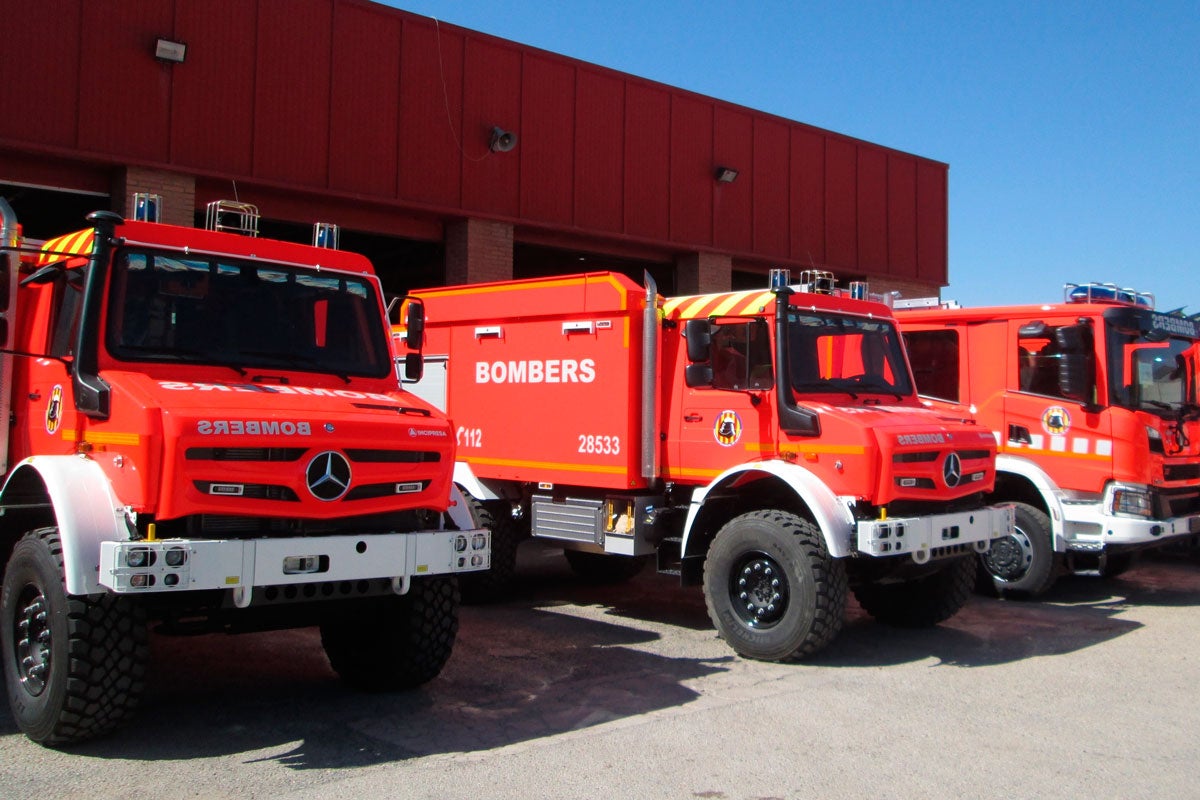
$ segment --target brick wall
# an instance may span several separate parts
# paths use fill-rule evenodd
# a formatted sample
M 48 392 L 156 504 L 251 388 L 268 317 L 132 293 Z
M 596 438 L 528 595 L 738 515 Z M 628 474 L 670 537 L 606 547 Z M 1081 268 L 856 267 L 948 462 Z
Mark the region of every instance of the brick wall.
M 130 166 L 116 172 L 113 184 L 113 209 L 131 219 L 134 217 L 133 194 L 139 191 L 161 195 L 160 222 L 189 227 L 194 226 L 195 198 L 195 181 L 193 177 L 176 173 Z
M 676 259 L 676 294 L 680 296 L 686 295 L 728 291 L 731 287 L 732 275 L 732 257 L 717 254 L 692 252 L 681 255 Z
M 468 219 L 447 224 L 445 228 L 445 284 L 450 285 L 508 280 L 513 279 L 513 228 L 509 224 L 473 219 Z
M 931 297 L 939 297 L 942 287 L 937 284 L 907 280 L 883 279 L 874 276 L 869 283 L 870 292 L 874 294 L 883 294 L 895 291 L 900 292 L 900 297 L 905 299 Z

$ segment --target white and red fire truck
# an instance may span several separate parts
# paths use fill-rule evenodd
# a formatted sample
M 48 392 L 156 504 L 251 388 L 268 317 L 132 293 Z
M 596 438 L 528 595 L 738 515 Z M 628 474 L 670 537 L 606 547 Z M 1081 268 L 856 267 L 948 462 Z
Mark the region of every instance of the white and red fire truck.
M 166 632 L 318 625 L 331 666 L 349 683 L 374 690 L 412 686 L 436 677 L 451 652 L 457 629 L 457 574 L 488 567 L 489 532 L 475 528 L 451 481 L 455 437 L 444 415 L 399 388 L 380 284 L 366 258 L 348 252 L 126 219 L 108 211 L 89 215 L 93 227 L 34 246 L 22 240 L 12 208 L 0 198 L 0 338 L 0 408 L 4 481 L 0 496 L 0 636 L 8 704 L 20 728 L 36 742 L 58 746 L 103 734 L 128 717 L 143 690 L 150 620 Z M 257 211 L 248 205 L 216 203 L 208 209 L 212 227 L 256 232 Z M 410 305 L 409 330 L 420 330 L 420 304 Z
M 1016 525 L 1011 536 L 998 541 L 981 558 L 982 568 L 998 592 L 1034 596 L 1049 590 L 1064 567 L 1115 575 L 1128 567 L 1137 550 L 1160 545 L 1200 532 L 1200 402 L 1196 393 L 1200 327 L 1193 318 L 1155 310 L 1153 296 L 1108 284 L 1067 284 L 1063 303 L 966 309 L 933 301 L 900 301 L 914 307 L 897 310 L 920 395 L 934 408 L 975 419 L 993 431 L 999 446 L 996 485 L 989 498 L 1016 504 Z
M 660 571 L 678 574 L 685 585 L 702 583 L 713 624 L 736 652 L 751 658 L 791 661 L 817 652 L 841 630 L 848 588 L 877 619 L 904 625 L 932 625 L 956 613 L 971 593 L 974 555 L 1011 530 L 1012 508 L 986 506 L 981 499 L 993 486 L 995 442 L 986 428 L 921 408 L 890 308 L 837 290 L 829 273 L 813 273 L 796 292 L 782 271 L 773 274 L 774 289 L 667 299 L 619 274 L 607 272 L 416 291 L 427 310 L 426 396 L 451 413 L 460 450 L 455 476 L 493 532 L 493 581 L 511 575 L 517 537 L 523 532 L 561 544 L 574 571 L 590 577 L 621 577 L 642 566 L 642 557 L 656 554 Z

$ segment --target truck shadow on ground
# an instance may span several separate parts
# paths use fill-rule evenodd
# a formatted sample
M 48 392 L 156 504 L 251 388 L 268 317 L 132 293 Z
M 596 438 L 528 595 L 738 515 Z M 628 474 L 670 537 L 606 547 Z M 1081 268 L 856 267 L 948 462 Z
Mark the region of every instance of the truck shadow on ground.
M 392 694 L 363 694 L 342 686 L 326 662 L 317 631 L 310 629 L 232 636 L 217 634 L 188 637 L 152 635 L 151 678 L 136 718 L 110 736 L 68 749 L 70 753 L 95 758 L 165 761 L 246 754 L 246 762 L 273 761 L 295 769 L 353 768 L 440 754 L 489 750 L 687 704 L 699 695 L 684 683 L 722 671 L 733 656 L 671 659 L 632 648 L 658 637 L 625 625 L 576 619 L 517 604 L 463 610 L 456 651 L 440 676 L 420 689 Z M 0 735 L 19 735 L 7 713 L 0 723 Z
M 688 704 L 701 695 L 704 679 L 732 670 L 778 677 L 780 666 L 738 660 L 712 631 L 699 589 L 680 589 L 674 580 L 646 571 L 622 587 L 585 586 L 557 566 L 523 577 L 512 600 L 488 606 L 464 607 L 456 651 L 440 677 L 416 691 L 371 696 L 343 688 L 328 666 L 314 629 L 239 636 L 152 637 L 151 677 L 142 707 L 130 724 L 105 739 L 72 748 L 70 752 L 95 758 L 167 761 L 244 754 L 245 763 L 272 762 L 294 769 L 356 768 L 440 754 L 479 752 L 563 735 Z M 1185 561 L 1151 561 L 1116 579 L 1065 577 L 1042 602 L 1019 602 L 976 597 L 954 618 L 932 629 L 904 630 L 875 623 L 851 601 L 844 631 L 827 649 L 809 661 L 782 669 L 868 668 L 933 660 L 935 666 L 979 667 L 1072 652 L 1111 640 L 1142 626 L 1120 613 L 1140 604 L 1200 606 L 1200 565 Z M 0 720 L 0 735 L 19 735 L 7 713 Z

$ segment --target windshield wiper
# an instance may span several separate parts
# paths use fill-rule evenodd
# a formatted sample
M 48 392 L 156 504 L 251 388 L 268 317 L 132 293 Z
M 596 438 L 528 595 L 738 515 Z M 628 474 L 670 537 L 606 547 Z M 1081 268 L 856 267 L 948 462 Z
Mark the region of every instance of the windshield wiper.
M 192 360 L 230 369 L 243 376 L 248 374 L 246 369 L 238 364 L 214 358 L 211 353 L 200 350 L 184 348 L 174 348 L 166 349 L 159 347 L 140 345 L 122 345 L 119 350 L 123 352 L 139 353 L 156 356 L 158 359 L 179 361 L 186 360 Z
M 309 371 L 333 374 L 347 384 L 352 383 L 351 379 L 347 373 L 334 371 L 327 363 L 306 355 L 295 353 L 282 353 L 275 351 L 241 350 L 241 354 L 271 359 L 293 368 L 305 368 Z

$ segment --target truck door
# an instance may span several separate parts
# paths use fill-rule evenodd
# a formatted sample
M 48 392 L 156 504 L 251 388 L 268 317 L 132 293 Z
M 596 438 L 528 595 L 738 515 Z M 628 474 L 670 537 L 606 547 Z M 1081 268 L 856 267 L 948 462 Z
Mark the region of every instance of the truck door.
M 1112 441 L 1109 416 L 1095 405 L 1103 365 L 1091 327 L 1074 317 L 1062 318 L 1047 317 L 1035 320 L 1013 320 L 1009 322 L 1009 343 L 1008 390 L 1005 394 L 1005 415 L 1000 446 L 1010 452 L 1030 451 L 1060 486 L 1098 491 L 1112 474 Z
M 36 317 L 48 320 L 48 324 L 35 331 L 34 338 L 30 342 L 30 352 L 47 353 L 49 358 L 28 358 L 28 404 L 25 423 L 30 453 L 58 454 L 74 452 L 77 417 L 73 400 L 71 377 L 63 360 L 72 358 L 82 298 L 83 271 L 78 269 L 67 270 L 49 286 L 40 287 L 38 291 L 51 293 L 48 318 L 44 311 Z
M 775 385 L 766 320 L 757 319 L 713 324 L 710 358 L 713 374 L 712 385 L 684 389 L 679 426 L 679 464 L 675 477 L 709 481 L 727 467 L 768 456 L 774 452 L 774 433 L 769 402 L 765 402 L 765 394 Z

